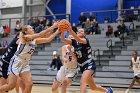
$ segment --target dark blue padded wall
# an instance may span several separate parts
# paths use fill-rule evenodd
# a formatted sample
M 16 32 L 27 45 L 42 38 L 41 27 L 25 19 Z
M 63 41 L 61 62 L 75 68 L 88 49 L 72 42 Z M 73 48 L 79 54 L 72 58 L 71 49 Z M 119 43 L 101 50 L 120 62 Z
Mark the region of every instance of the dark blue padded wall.
M 140 7 L 140 0 L 124 0 L 123 7 L 124 5 L 124 9 L 128 9 L 132 6 L 136 7 L 134 8 L 138 8 L 139 5 Z
M 80 12 L 94 11 L 101 10 L 116 10 L 117 8 L 117 4 L 118 0 L 71 0 L 71 22 L 72 22 L 78 23 L 78 18 L 80 14 Z M 50 4 L 49 2 L 49 7 L 50 7 L 54 14 L 62 14 L 64 13 L 65 15 L 66 11 L 66 0 L 51 0 Z M 94 14 L 97 19 L 98 22 L 101 23 L 104 21 L 104 17 L 108 16 L 109 17 L 111 22 L 114 22 L 116 19 L 118 15 L 118 13 L 116 12 L 108 12 L 104 13 L 96 13 Z M 134 6 L 136 9 L 139 5 L 140 7 L 140 0 L 124 0 L 124 8 L 131 8 L 129 7 Z M 49 13 L 46 8 L 46 14 L 48 15 Z M 63 16 L 59 17 L 57 18 L 66 18 Z M 88 16 L 87 14 L 86 16 Z
M 52 11 L 54 14 L 65 14 L 66 12 L 66 0 L 51 0 L 48 6 L 49 6 L 49 7 Z M 59 19 L 65 18 L 65 16 L 57 16 L 58 20 Z M 46 15 L 50 15 L 50 14 L 46 8 Z M 47 18 L 51 19 L 54 17 L 48 17 Z
M 105 10 L 112 10 L 117 9 L 117 1 L 119 0 L 72 0 L 72 4 L 71 7 L 72 5 L 71 14 L 71 18 L 72 20 L 70 21 L 78 23 L 78 18 L 80 14 L 80 12 L 85 11 L 83 12 L 90 11 Z M 111 18 L 115 18 L 117 17 L 117 13 L 113 12 L 115 13 L 98 13 L 94 15 L 99 18 L 97 18 L 98 20 L 98 22 L 103 22 L 103 20 L 105 16 L 109 16 Z

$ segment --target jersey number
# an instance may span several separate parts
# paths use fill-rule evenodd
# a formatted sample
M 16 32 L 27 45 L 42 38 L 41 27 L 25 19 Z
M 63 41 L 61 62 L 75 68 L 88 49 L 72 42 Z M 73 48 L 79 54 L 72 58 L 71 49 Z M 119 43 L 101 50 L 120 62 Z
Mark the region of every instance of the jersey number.
M 36 50 L 34 49 L 32 49 L 27 53 L 31 54 Z
M 80 58 L 82 57 L 82 55 L 81 51 L 76 51 L 77 57 Z

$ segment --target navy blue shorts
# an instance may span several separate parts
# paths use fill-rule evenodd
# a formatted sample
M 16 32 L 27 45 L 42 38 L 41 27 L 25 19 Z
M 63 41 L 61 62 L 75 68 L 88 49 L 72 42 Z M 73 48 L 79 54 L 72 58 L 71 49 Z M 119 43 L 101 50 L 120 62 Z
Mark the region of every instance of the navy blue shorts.
M 94 60 L 92 58 L 91 62 L 88 63 L 83 66 L 80 66 L 80 70 L 82 74 L 85 70 L 91 70 L 95 71 L 96 69 L 96 64 Z

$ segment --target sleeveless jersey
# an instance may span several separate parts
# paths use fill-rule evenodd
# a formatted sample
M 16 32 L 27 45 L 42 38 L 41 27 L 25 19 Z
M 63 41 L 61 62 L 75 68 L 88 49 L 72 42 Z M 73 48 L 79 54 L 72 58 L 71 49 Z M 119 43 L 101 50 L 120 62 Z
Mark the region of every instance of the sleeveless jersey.
M 74 47 L 74 51 L 77 57 L 77 60 L 79 64 L 81 64 L 88 60 L 92 58 L 92 49 L 89 43 L 89 41 L 86 37 L 85 39 L 87 40 L 87 44 L 83 44 L 76 41 L 77 40 L 72 39 L 72 46 Z
M 18 39 L 19 38 L 15 37 L 8 46 L 5 53 L 2 57 L 1 59 L 3 59 L 1 60 L 7 63 L 9 63 L 11 59 L 14 55 L 17 49 L 18 44 L 16 44 L 16 42 Z
M 140 71 L 140 58 L 138 56 L 135 62 L 134 57 L 132 57 L 133 70 L 136 71 Z
M 65 63 L 64 61 L 64 66 L 67 68 L 77 68 L 77 62 L 74 61 L 76 60 L 73 60 L 72 56 L 69 50 L 68 51 L 68 46 L 70 45 L 65 45 L 66 47 L 66 55 L 65 53 L 67 59 L 68 57 L 69 61 L 70 62 Z M 74 52 L 74 48 L 72 48 L 73 53 Z
M 28 61 L 29 60 L 30 60 L 32 55 L 35 50 L 36 45 L 34 41 L 33 41 L 28 44 L 23 44 L 20 42 L 18 46 L 17 50 L 15 54 L 17 56 Z

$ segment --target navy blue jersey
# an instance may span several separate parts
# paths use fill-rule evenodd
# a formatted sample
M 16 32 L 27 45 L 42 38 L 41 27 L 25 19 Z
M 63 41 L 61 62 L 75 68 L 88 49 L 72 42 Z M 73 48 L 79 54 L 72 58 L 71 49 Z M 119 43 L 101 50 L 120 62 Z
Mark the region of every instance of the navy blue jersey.
M 11 59 L 15 53 L 17 49 L 18 44 L 16 44 L 16 42 L 18 39 L 19 38 L 15 37 L 8 46 L 4 55 L 2 56 L 2 60 L 8 63 L 9 63 Z
M 89 41 L 86 37 L 85 39 L 87 40 L 87 44 L 83 44 L 76 41 L 77 40 L 72 39 L 72 46 L 74 47 L 74 51 L 77 57 L 77 60 L 79 64 L 81 64 L 89 59 L 93 58 L 92 57 L 92 49 L 89 43 Z

